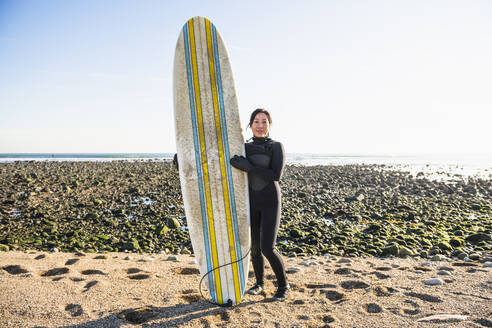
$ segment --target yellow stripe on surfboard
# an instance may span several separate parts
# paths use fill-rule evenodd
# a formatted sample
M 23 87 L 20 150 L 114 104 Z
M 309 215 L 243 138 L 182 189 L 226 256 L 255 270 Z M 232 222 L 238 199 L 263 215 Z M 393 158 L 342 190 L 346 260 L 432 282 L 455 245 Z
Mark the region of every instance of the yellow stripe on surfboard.
M 235 246 L 233 229 L 231 216 L 231 209 L 228 184 L 226 170 L 226 165 L 224 155 L 223 137 L 218 100 L 218 93 L 217 89 L 214 52 L 212 44 L 211 28 L 209 19 L 205 19 L 205 25 L 208 54 L 208 59 L 210 75 L 214 113 L 219 159 L 224 203 L 226 218 L 229 246 L 229 250 L 231 259 L 231 263 L 235 263 L 237 259 Z M 237 265 L 232 265 L 236 303 L 240 302 L 241 295 Z
M 192 62 L 193 79 L 195 92 L 195 100 L 197 115 L 197 119 L 200 143 L 200 149 L 202 161 L 201 160 L 203 174 L 206 203 L 208 218 L 210 239 L 212 254 L 212 259 L 213 267 L 216 268 L 219 266 L 218 261 L 217 247 L 215 235 L 215 231 L 211 196 L 209 176 L 205 141 L 203 119 L 200 96 L 198 70 L 194 30 L 194 20 L 193 18 L 189 20 L 190 50 Z M 215 283 L 218 303 L 222 303 L 222 291 L 220 279 L 220 274 L 219 270 L 214 270 Z

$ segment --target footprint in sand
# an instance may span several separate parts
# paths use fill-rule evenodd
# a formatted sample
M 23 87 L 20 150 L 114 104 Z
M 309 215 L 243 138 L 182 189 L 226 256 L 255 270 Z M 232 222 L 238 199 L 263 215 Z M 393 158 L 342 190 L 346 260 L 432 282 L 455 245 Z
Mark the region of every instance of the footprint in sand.
M 14 275 L 27 273 L 29 272 L 25 267 L 18 265 L 10 265 L 2 267 L 2 269 L 10 274 Z
M 420 313 L 420 310 L 416 309 L 403 309 L 403 312 L 408 315 L 416 315 Z
M 345 295 L 335 290 L 321 290 L 320 293 L 323 293 L 329 300 L 334 302 L 337 301 L 344 299 Z
M 71 259 L 70 259 L 66 261 L 65 265 L 72 265 L 79 261 L 79 259 L 75 258 Z
M 159 313 L 155 308 L 151 307 L 142 307 L 135 309 L 131 309 L 120 312 L 117 316 L 118 317 L 132 323 L 136 324 L 140 324 L 145 323 L 145 322 L 154 318 L 159 315 Z
M 377 305 L 379 304 L 373 303 L 367 303 L 369 304 L 364 304 L 363 308 L 369 313 L 381 313 L 383 311 L 381 307 L 381 306 Z
M 150 278 L 150 275 L 148 274 L 136 274 L 132 275 L 129 275 L 128 278 L 134 280 L 142 280 Z
M 479 324 L 484 327 L 492 327 L 492 321 L 488 319 L 482 318 L 480 318 L 473 321 L 477 323 L 478 324 Z
M 361 281 L 357 281 L 353 280 L 355 281 L 345 281 L 340 284 L 342 288 L 347 289 L 364 289 L 370 287 L 368 284 Z
M 477 264 L 468 262 L 456 262 L 451 264 L 454 266 L 461 267 L 474 267 L 478 266 Z
M 195 268 L 187 267 L 183 268 L 180 268 L 173 270 L 175 273 L 184 275 L 188 275 L 199 274 L 199 269 Z
M 61 268 L 54 268 L 47 271 L 42 272 L 41 275 L 41 276 L 46 277 L 56 276 L 68 273 L 69 271 L 69 269 L 65 267 Z
M 335 269 L 334 274 L 344 275 L 347 275 L 351 273 L 351 269 L 349 268 L 341 268 L 336 270 Z
M 326 315 L 322 317 L 323 322 L 329 324 L 327 323 L 331 323 L 335 321 L 335 318 L 333 316 L 329 315 Z
M 143 271 L 142 270 L 137 268 L 128 268 L 126 271 L 128 275 L 129 274 L 128 278 L 134 280 L 141 280 L 150 278 L 150 276 L 149 274 L 139 273 Z
M 369 274 L 373 274 L 379 279 L 386 279 L 390 278 L 390 275 L 384 274 L 380 272 L 376 271 L 374 271 Z
M 75 282 L 78 282 L 83 281 L 86 279 L 79 277 L 71 277 L 70 279 Z
M 79 316 L 83 314 L 83 310 L 80 304 L 67 304 L 65 308 L 65 311 L 69 312 L 72 317 L 74 317 Z
M 91 288 L 97 284 L 98 284 L 98 281 L 96 280 L 88 282 L 84 287 L 86 289 L 83 291 L 84 293 L 88 291 Z
M 394 293 L 398 291 L 397 290 L 393 288 L 389 287 L 386 287 L 378 286 L 374 288 L 374 293 L 375 291 L 376 296 L 381 297 L 391 296 L 393 292 Z
M 86 270 L 84 270 L 80 272 L 84 275 L 106 275 L 105 273 L 100 270 L 90 269 Z
M 418 293 L 412 292 L 406 292 L 405 295 L 423 300 L 423 301 L 436 303 L 440 303 L 443 301 L 439 298 L 431 295 Z
M 414 271 L 419 272 L 417 271 L 428 272 L 432 271 L 432 269 L 426 267 L 418 266 L 416 267 L 414 267 Z
M 403 309 L 403 312 L 408 315 L 416 315 L 420 313 L 419 307 L 418 303 L 415 302 L 411 300 L 405 300 L 404 302 L 411 305 L 414 308 L 412 309 Z
M 201 295 L 199 294 L 184 294 L 186 295 L 182 295 L 181 298 L 189 303 L 192 303 L 200 301 L 201 297 Z
M 224 321 L 229 322 L 231 318 L 229 313 L 226 311 L 221 311 L 219 315 L 221 320 Z
M 390 267 L 386 267 L 382 266 L 384 267 L 376 267 L 375 270 L 380 271 L 389 271 L 393 269 Z
M 259 312 L 251 311 L 253 312 L 249 312 L 249 317 L 253 319 L 250 320 L 250 322 L 256 324 L 260 324 L 262 322 L 261 315 Z
M 409 304 L 413 306 L 414 308 L 418 308 L 419 307 L 418 303 L 414 302 L 416 301 L 409 300 L 405 300 L 404 302 Z
M 313 283 L 315 284 L 306 284 L 306 288 L 313 289 L 319 289 L 332 288 L 336 288 L 336 285 L 330 284 L 319 284 Z

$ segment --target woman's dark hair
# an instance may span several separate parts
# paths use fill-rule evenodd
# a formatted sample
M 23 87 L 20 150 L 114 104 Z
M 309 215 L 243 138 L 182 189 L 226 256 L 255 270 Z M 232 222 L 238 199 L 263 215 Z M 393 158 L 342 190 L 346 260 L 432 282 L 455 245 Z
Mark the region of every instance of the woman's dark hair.
M 269 123 L 271 124 L 272 122 L 271 116 L 269 112 L 265 109 L 261 108 L 257 108 L 259 109 L 254 110 L 250 116 L 249 127 L 251 127 L 257 114 L 262 113 L 266 115 Z

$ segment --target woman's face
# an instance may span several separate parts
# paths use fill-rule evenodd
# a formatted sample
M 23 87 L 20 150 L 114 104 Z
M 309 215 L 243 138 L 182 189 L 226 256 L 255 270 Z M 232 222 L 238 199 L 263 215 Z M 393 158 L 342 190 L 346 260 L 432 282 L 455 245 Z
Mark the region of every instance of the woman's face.
M 263 113 L 258 113 L 255 117 L 253 123 L 251 124 L 251 128 L 255 137 L 265 137 L 268 135 L 270 127 L 270 122 L 269 124 L 268 117 Z

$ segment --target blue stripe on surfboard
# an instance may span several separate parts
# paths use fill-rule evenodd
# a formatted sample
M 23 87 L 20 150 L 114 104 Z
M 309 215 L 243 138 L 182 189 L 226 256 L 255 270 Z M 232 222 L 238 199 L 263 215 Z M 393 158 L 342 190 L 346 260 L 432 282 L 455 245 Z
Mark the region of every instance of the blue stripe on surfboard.
M 203 174 L 201 170 L 201 158 L 199 149 L 198 130 L 196 123 L 195 106 L 195 95 L 192 81 L 193 77 L 191 72 L 190 53 L 188 42 L 188 32 L 187 23 L 183 28 L 185 50 L 189 92 L 193 131 L 196 166 L 197 168 L 199 190 L 201 207 L 202 218 L 207 264 L 208 271 L 212 271 L 212 267 L 210 251 L 210 245 L 208 235 L 208 224 L 207 215 L 205 207 L 205 201 L 203 181 Z M 213 274 L 209 273 L 209 288 L 212 298 L 216 301 L 215 287 Z
M 242 259 L 242 254 L 239 239 L 237 216 L 235 202 L 234 187 L 233 185 L 231 168 L 229 163 L 230 159 L 229 147 L 226 121 L 221 80 L 221 76 L 219 56 L 216 31 L 215 25 L 211 24 L 212 28 L 213 41 L 214 45 L 214 53 L 217 82 L 218 86 L 220 115 L 221 121 L 226 160 L 227 175 L 230 193 L 230 202 L 232 209 L 232 213 L 235 235 L 236 250 L 238 259 Z M 243 264 L 242 260 L 238 262 L 239 266 L 241 289 L 241 295 L 244 291 L 244 277 Z

